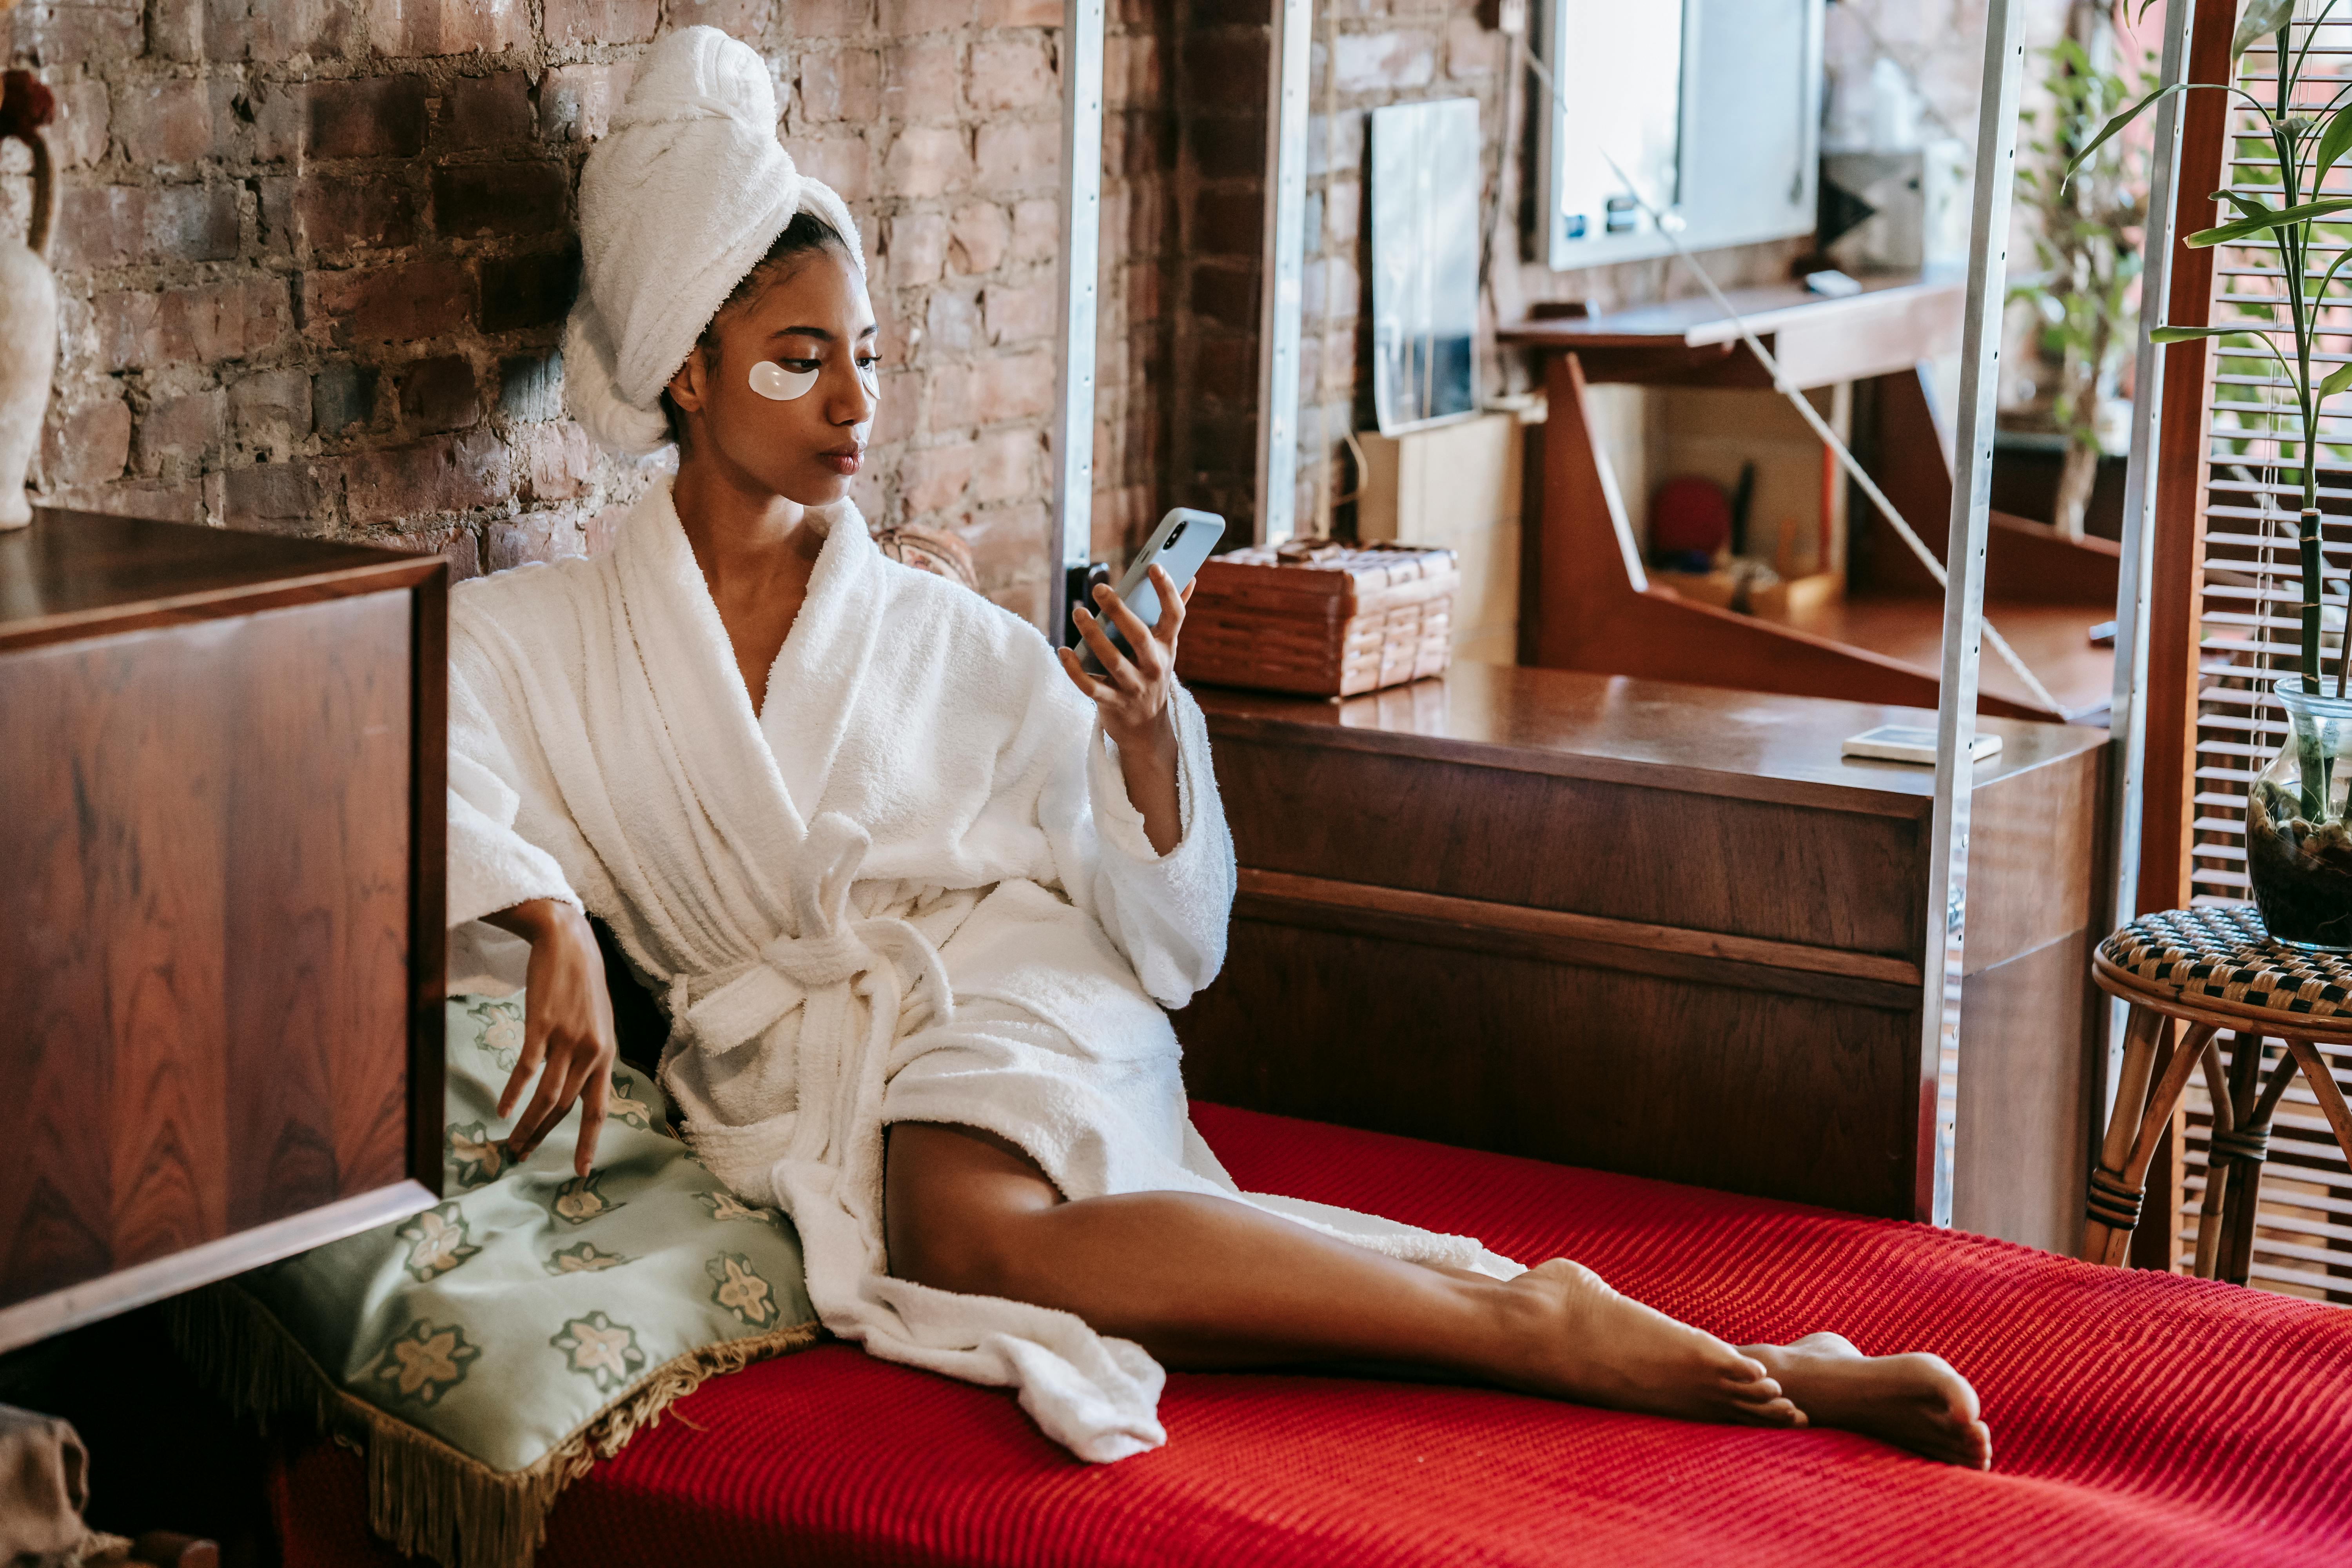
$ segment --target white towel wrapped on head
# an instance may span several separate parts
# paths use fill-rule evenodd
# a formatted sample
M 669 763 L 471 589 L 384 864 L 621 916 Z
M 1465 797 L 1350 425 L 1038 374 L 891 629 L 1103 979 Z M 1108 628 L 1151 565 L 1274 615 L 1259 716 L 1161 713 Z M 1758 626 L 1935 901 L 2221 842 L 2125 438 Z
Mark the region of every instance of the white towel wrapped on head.
M 862 246 L 845 205 L 829 186 L 801 173 L 776 137 L 777 105 L 767 67 L 753 50 L 714 27 L 695 26 L 666 37 L 643 59 L 625 103 L 587 161 L 579 187 L 583 281 L 566 329 L 566 410 L 604 447 L 628 457 L 650 453 L 670 439 L 659 395 L 722 305 L 799 212 L 812 213 L 837 231 L 862 274 Z

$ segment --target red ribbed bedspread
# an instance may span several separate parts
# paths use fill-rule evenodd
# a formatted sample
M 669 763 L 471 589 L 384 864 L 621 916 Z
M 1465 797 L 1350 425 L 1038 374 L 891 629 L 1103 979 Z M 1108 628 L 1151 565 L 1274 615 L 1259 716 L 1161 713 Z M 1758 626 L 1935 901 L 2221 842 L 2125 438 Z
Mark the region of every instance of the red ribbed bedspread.
M 1967 1564 L 2352 1563 L 2352 1313 L 2236 1288 L 2079 1263 L 1980 1238 L 1204 1106 L 1195 1120 L 1244 1187 L 1309 1197 L 1478 1237 L 1521 1261 L 1572 1256 L 1625 1291 L 1738 1343 L 1837 1329 L 1867 1352 L 1933 1349 L 1975 1382 L 1995 1436 L 1994 1473 L 1961 1473 L 1849 1435 L 1703 1426 L 1469 1389 L 1310 1376 L 1174 1374 L 1162 1399 L 1166 1447 L 1107 1468 L 1081 1465 L 1040 1436 L 1008 1395 L 911 1372 L 828 1345 L 712 1381 L 567 1493 L 552 1514 L 545 1568 L 674 1564 Z M 387 1560 L 366 1535 L 360 1469 L 352 1457 L 323 1447 L 296 1459 L 278 1479 L 288 1568 Z

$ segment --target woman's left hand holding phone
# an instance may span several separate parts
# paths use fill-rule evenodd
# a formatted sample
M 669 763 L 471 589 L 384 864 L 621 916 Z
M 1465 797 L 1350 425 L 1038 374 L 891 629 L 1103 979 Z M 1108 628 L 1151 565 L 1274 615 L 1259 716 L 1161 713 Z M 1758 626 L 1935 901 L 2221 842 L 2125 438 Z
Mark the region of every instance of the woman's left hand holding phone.
M 577 1100 L 583 1109 L 573 1164 L 578 1176 L 588 1175 L 611 1094 L 611 1070 L 617 1055 L 616 1036 L 601 952 L 585 915 L 570 903 L 541 898 L 484 917 L 492 925 L 525 939 L 530 945 L 525 1000 L 524 1039 L 520 1058 L 499 1100 L 498 1115 L 508 1116 L 536 1072 L 539 1083 L 505 1140 L 514 1161 L 527 1159 Z
M 1106 635 L 1103 617 L 1081 605 L 1072 614 L 1081 636 L 1104 670 L 1098 677 L 1086 671 L 1075 649 L 1057 649 L 1060 663 L 1076 687 L 1096 703 L 1106 734 L 1117 744 L 1130 800 L 1145 817 L 1146 835 L 1158 853 L 1165 856 L 1181 839 L 1181 811 L 1177 783 L 1177 742 L 1169 698 L 1175 683 L 1176 650 L 1192 584 L 1179 594 L 1167 570 L 1155 563 L 1147 572 L 1161 608 L 1156 626 L 1149 627 L 1107 584 L 1097 584 L 1093 597 L 1135 653 L 1129 658 Z

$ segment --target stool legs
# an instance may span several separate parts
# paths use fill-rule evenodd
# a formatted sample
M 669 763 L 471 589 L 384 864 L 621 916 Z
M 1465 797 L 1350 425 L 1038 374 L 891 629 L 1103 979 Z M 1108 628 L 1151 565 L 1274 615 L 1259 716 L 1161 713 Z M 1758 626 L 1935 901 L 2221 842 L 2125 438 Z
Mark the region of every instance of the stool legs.
M 2225 1195 L 2237 1161 L 2225 1157 L 2225 1142 L 2236 1133 L 2236 1122 L 2231 1093 L 2217 1042 L 2209 1039 L 2201 1054 L 2201 1065 L 2212 1109 L 2211 1141 L 2197 1229 L 2194 1269 L 2197 1279 L 2215 1279 L 2222 1236 Z
M 2262 1081 L 2263 1037 L 2257 1031 L 2241 1031 L 2233 1055 L 2232 1075 L 2239 1110 L 2231 1131 L 2214 1135 L 2208 1164 L 2226 1158 L 2231 1168 L 2225 1210 L 2224 1238 L 2215 1277 L 2242 1286 L 2249 1279 L 2261 1182 L 2273 1116 L 2284 1091 L 2296 1074 L 2298 1063 L 2292 1050 L 2283 1052 L 2266 1084 Z
M 2190 1073 L 2201 1064 L 2216 1028 L 2201 1022 L 2189 1026 L 2152 1093 L 2148 1092 L 2156 1048 L 2166 1022 L 2162 1016 L 2135 1005 L 2131 1012 L 2116 1099 L 2097 1165 L 2090 1174 L 2083 1259 L 2119 1267 L 2127 1260 L 2131 1236 L 2139 1220 L 2146 1174 L 2159 1138 L 2168 1126 Z

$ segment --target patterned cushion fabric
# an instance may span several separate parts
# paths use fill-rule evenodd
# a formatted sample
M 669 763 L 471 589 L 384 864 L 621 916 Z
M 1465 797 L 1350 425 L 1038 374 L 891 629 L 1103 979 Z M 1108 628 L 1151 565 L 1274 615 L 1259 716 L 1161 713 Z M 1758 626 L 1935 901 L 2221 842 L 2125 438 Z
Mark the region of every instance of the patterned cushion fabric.
M 2302 951 L 2271 941 L 2255 910 L 2248 907 L 2202 907 L 2141 916 L 2105 939 L 2099 951 L 2108 963 L 2155 990 L 2200 999 L 2352 1025 L 2352 959 Z
M 328 1408 L 337 1427 L 368 1448 L 377 1474 L 374 1509 L 412 1547 L 446 1549 L 456 1540 L 471 1564 L 527 1563 L 546 1509 L 562 1487 L 706 1375 L 816 1338 L 796 1236 L 781 1213 L 740 1203 L 669 1132 L 669 1106 L 648 1076 L 620 1068 L 590 1175 L 572 1174 L 577 1112 L 524 1162 L 513 1160 L 495 1106 L 522 1045 L 522 998 L 457 996 L 447 1002 L 444 1201 L 404 1222 L 358 1235 L 249 1273 L 186 1304 L 176 1322 L 182 1342 L 235 1400 L 264 1414 Z
M 1519 1258 L 1575 1256 L 1622 1289 L 1739 1343 L 1837 1328 L 1870 1352 L 1919 1347 L 1945 1353 L 1974 1379 L 1996 1437 L 1991 1475 L 1940 1468 L 1847 1433 L 1767 1432 L 1617 1414 L 1487 1390 L 1307 1374 L 1175 1374 L 1162 1401 L 1168 1447 L 1103 1468 L 1080 1465 L 1039 1436 L 1008 1395 L 877 1363 L 834 1345 L 710 1381 L 669 1422 L 578 1483 L 553 1510 L 541 1568 L 635 1568 L 682 1563 L 853 1568 L 859 1564 L 1291 1564 L 1356 1568 L 1612 1568 L 1670 1563 L 1876 1568 L 1912 1563 L 2134 1568 L 2188 1563 L 2344 1563 L 2352 1533 L 2352 1313 L 2226 1285 L 2084 1264 L 1981 1237 L 1198 1105 L 1199 1128 L 1243 1185 L 1370 1210 L 1426 1226 L 1475 1234 Z M 320 1447 L 294 1458 L 273 1488 L 288 1568 L 374 1564 L 349 1457 Z

